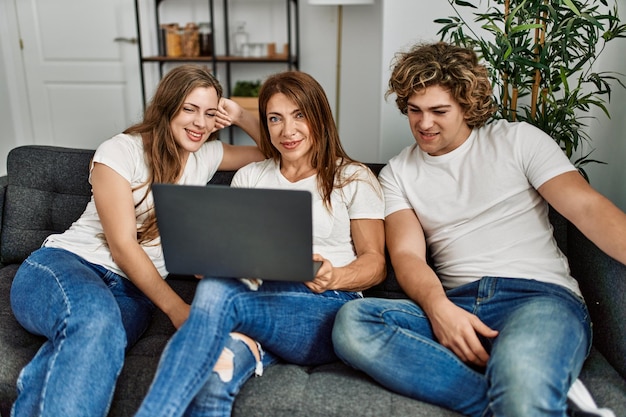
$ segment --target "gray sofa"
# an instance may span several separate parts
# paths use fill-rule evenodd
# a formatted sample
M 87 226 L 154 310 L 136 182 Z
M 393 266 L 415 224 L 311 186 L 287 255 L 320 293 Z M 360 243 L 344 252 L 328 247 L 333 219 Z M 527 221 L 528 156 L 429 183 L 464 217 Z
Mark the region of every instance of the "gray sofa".
M 28 333 L 16 321 L 10 309 L 9 292 L 13 277 L 19 265 L 31 251 L 37 248 L 48 234 L 65 230 L 82 212 L 90 196 L 90 187 L 87 180 L 89 161 L 94 151 L 32 145 L 16 148 L 8 155 L 7 176 L 0 178 L 0 409 L 2 417 L 7 417 L 16 395 L 15 385 L 19 371 L 33 356 L 42 342 L 42 338 Z M 233 415 L 274 417 L 319 416 L 459 416 L 456 413 L 400 396 L 385 390 L 363 374 L 340 363 L 333 363 L 322 366 L 306 367 L 285 364 L 276 365 L 267 370 L 263 377 L 251 379 L 243 388 L 236 401 Z M 594 324 L 594 348 L 584 367 L 581 377 L 599 405 L 613 409 L 617 416 L 626 417 L 626 267 L 607 257 L 562 218 L 554 216 L 555 232 L 562 248 L 568 255 L 574 276 L 579 280 L 591 312 Z M 128 354 L 124 368 L 118 382 L 110 416 L 132 416 L 151 382 L 161 351 L 174 329 L 164 314 L 157 312 L 148 330 Z M 366 296 L 391 297 L 405 297 L 395 281 L 392 267 L 388 266 L 388 276 L 385 282 L 366 292 Z M 185 300 L 190 301 L 194 292 L 195 279 L 172 275 L 167 281 Z M 211 183 L 229 184 L 233 172 L 218 172 Z M 382 164 L 370 164 L 371 168 L 377 173 Z

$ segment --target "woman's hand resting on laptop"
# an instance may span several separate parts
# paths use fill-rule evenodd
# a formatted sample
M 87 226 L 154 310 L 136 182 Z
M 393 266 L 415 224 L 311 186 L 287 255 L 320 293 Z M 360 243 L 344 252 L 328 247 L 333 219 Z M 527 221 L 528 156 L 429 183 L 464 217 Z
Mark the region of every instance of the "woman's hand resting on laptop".
M 323 263 L 318 270 L 316 276 L 312 281 L 304 282 L 305 285 L 312 291 L 317 293 L 321 293 L 331 289 L 337 289 L 332 285 L 336 284 L 335 280 L 333 279 L 334 275 L 333 273 L 334 269 L 333 265 L 329 260 L 324 258 L 318 254 L 313 254 L 313 261 L 319 261 Z

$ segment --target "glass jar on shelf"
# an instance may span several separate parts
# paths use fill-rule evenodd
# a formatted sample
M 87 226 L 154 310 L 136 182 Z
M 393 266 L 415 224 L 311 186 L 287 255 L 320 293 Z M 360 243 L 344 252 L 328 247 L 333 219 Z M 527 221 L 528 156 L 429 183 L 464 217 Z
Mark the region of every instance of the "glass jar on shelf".
M 182 55 L 186 57 L 198 57 L 200 54 L 199 31 L 198 25 L 194 23 L 187 23 L 183 29 L 182 42 Z
M 243 56 L 243 51 L 244 45 L 248 44 L 249 36 L 246 30 L 245 31 L 246 22 L 242 21 L 236 23 L 236 28 L 233 34 L 233 47 L 232 54 L 236 56 Z
M 212 34 L 211 25 L 209 22 L 202 22 L 198 24 L 199 36 L 200 56 L 213 56 L 213 38 Z
M 165 31 L 165 36 L 166 56 L 171 57 L 178 57 L 182 56 L 182 35 L 180 27 L 176 22 L 172 24 L 165 24 L 161 26 Z

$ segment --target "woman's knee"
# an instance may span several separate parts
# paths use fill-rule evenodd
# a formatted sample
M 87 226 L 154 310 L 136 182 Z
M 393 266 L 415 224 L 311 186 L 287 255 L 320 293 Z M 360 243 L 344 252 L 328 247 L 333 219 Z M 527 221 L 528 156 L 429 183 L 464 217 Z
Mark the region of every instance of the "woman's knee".
M 228 302 L 232 301 L 233 296 L 240 291 L 239 289 L 238 280 L 233 279 L 207 278 L 203 278 L 198 284 L 192 304 L 192 308 L 200 309 L 205 311 L 218 310 L 223 310 L 223 306 Z
M 194 399 L 192 407 L 196 409 L 210 409 L 229 410 L 236 395 L 243 384 L 255 373 L 260 374 L 259 367 L 261 360 L 261 354 L 255 341 L 247 336 L 237 333 L 231 333 L 227 338 L 225 345 L 217 361 L 209 378 L 203 388 Z
M 117 304 L 113 303 L 104 308 L 85 307 L 72 309 L 70 314 L 65 319 L 65 328 L 66 337 L 71 337 L 87 349 L 91 348 L 101 350 L 121 352 L 122 356 L 127 344 L 127 340 L 126 333 Z
M 239 372 L 249 373 L 250 365 L 256 366 L 261 360 L 259 348 L 256 342 L 247 336 L 240 333 L 231 333 L 227 339 L 226 343 L 214 367 L 213 372 L 219 377 L 222 382 L 227 383 L 231 381 L 236 370 Z

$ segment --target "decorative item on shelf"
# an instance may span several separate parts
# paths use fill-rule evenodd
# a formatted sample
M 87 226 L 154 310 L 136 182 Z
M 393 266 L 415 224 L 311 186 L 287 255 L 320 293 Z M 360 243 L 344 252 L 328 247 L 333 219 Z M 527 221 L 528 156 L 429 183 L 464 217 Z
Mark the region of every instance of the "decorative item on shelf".
M 373 4 L 375 0 L 308 0 L 308 3 L 312 5 L 333 5 L 337 6 L 337 59 L 336 72 L 335 117 L 337 128 L 339 128 L 340 95 L 341 79 L 342 43 L 343 8 L 343 5 L 360 5 Z
M 250 57 L 259 58 L 268 56 L 267 48 L 267 44 L 261 43 L 245 43 L 242 47 L 242 57 Z
M 276 47 L 276 43 L 272 42 L 267 44 L 267 55 L 269 58 L 278 59 L 287 59 L 287 58 L 289 54 L 289 46 L 286 42 L 283 46 L 283 50 L 282 53 L 278 53 Z
M 166 55 L 169 57 L 182 57 L 182 42 L 181 29 L 177 23 L 173 23 L 171 24 L 165 24 L 161 26 L 165 31 L 165 35 Z
M 248 43 L 244 43 L 241 47 L 241 54 L 236 54 L 246 58 L 246 57 L 250 57 L 252 56 L 251 49 L 252 44 Z
M 187 23 L 183 30 L 182 41 L 182 52 L 183 56 L 188 57 L 198 57 L 200 54 L 199 31 L 198 25 L 194 23 Z
M 200 56 L 213 56 L 213 37 L 211 28 L 211 24 L 208 22 L 201 22 L 198 26 L 199 34 Z
M 276 51 L 276 43 L 274 42 L 270 43 L 268 43 L 267 48 L 267 53 L 268 57 L 273 58 L 275 58 L 277 54 Z
M 255 81 L 237 81 L 234 87 L 230 98 L 246 110 L 254 111 L 258 111 L 258 97 L 261 84 L 261 80 Z
M 244 45 L 248 43 L 249 36 L 245 29 L 246 23 L 245 21 L 241 21 L 236 23 L 236 29 L 233 35 L 233 49 L 232 54 L 236 56 L 243 56 L 244 49 Z

